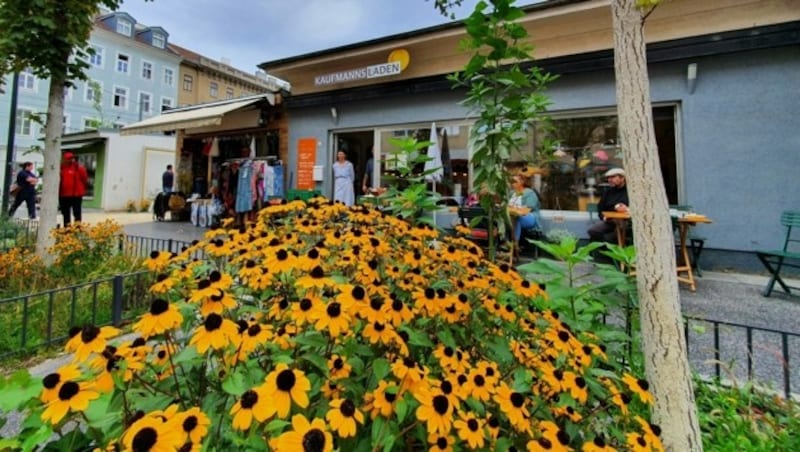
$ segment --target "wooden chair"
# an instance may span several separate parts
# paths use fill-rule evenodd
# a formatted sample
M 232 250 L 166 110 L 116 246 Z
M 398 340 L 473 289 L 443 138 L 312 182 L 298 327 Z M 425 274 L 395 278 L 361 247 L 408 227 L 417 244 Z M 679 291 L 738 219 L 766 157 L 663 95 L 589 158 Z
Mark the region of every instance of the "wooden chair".
M 784 211 L 781 216 L 781 224 L 786 227 L 786 233 L 783 246 L 780 250 L 773 250 L 757 251 L 756 254 L 771 275 L 770 279 L 766 286 L 762 291 L 762 295 L 766 297 L 770 296 L 774 286 L 777 281 L 787 294 L 791 294 L 790 288 L 799 289 L 800 288 L 788 286 L 783 280 L 780 275 L 781 270 L 785 267 L 796 268 L 800 268 L 800 236 L 795 232 L 795 236 L 793 233 L 794 228 L 800 228 L 800 211 Z

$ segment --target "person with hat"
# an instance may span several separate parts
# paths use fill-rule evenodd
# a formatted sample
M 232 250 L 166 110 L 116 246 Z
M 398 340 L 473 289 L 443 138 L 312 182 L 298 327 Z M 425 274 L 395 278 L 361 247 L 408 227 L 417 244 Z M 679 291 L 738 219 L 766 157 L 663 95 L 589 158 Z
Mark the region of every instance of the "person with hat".
M 608 170 L 605 174 L 609 187 L 602 195 L 597 207 L 600 220 L 592 224 L 587 232 L 591 241 L 616 242 L 616 223 L 603 218 L 603 212 L 608 211 L 627 212 L 629 202 L 625 178 L 625 171 L 621 168 L 613 168 Z
M 88 175 L 85 167 L 78 162 L 74 154 L 70 152 L 64 152 L 60 172 L 59 199 L 59 207 L 64 219 L 64 226 L 70 225 L 72 215 L 76 222 L 80 222 L 82 218 L 81 212 L 82 204 L 82 198 L 86 194 L 88 182 Z

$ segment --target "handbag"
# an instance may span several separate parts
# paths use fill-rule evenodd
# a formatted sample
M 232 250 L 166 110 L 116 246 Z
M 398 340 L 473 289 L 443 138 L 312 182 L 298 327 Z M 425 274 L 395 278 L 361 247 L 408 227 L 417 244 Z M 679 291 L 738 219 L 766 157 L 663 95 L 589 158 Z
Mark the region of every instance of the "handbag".
M 12 183 L 9 189 L 9 195 L 11 196 L 15 196 L 21 191 L 22 187 L 17 184 L 18 183 Z

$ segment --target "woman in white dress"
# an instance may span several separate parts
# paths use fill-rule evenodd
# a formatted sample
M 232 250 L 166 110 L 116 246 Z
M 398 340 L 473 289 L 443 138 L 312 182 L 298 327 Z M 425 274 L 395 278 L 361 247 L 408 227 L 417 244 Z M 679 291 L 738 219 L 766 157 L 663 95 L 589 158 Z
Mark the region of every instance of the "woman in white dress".
M 355 172 L 352 163 L 347 160 L 345 151 L 339 150 L 337 153 L 337 161 L 333 164 L 334 182 L 334 201 L 338 201 L 343 203 L 348 206 L 354 205 L 355 200 L 354 186 L 355 176 Z

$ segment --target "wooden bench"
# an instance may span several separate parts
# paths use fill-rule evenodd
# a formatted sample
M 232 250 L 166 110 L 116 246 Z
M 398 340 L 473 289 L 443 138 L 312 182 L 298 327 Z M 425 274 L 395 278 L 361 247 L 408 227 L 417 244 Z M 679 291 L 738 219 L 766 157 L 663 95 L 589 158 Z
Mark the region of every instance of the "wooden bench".
M 800 237 L 793 236 L 793 228 L 800 228 L 800 211 L 784 211 L 781 216 L 781 223 L 786 229 L 786 233 L 782 249 L 774 250 L 756 251 L 757 255 L 771 276 L 770 280 L 762 291 L 762 295 L 766 297 L 770 296 L 776 282 L 780 285 L 787 294 L 791 294 L 790 288 L 800 289 L 800 287 L 790 287 L 783 280 L 780 275 L 782 269 L 786 267 L 795 268 L 800 268 Z

